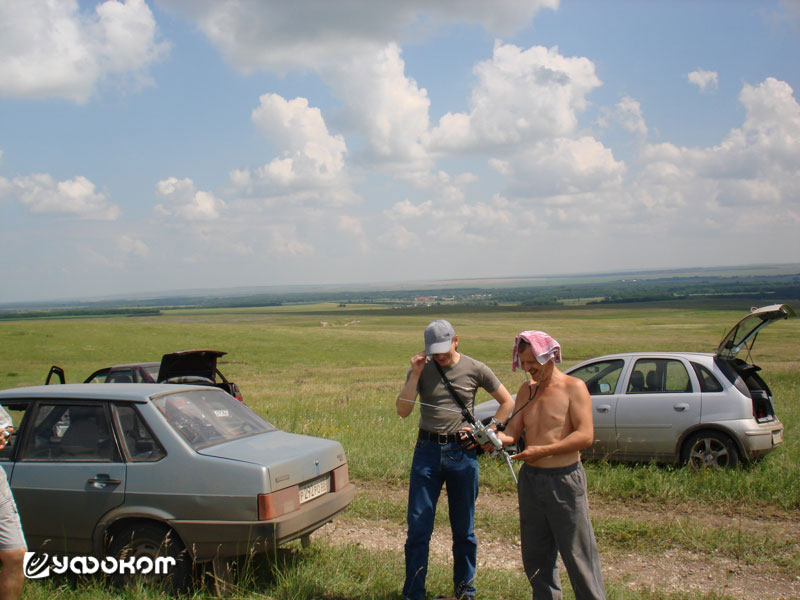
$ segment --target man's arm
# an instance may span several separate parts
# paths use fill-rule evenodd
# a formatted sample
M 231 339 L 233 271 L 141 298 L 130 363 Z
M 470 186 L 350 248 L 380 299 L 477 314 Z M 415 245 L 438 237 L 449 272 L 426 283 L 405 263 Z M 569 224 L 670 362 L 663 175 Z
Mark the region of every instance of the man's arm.
M 417 390 L 419 378 L 426 363 L 427 357 L 424 350 L 411 358 L 411 367 L 409 375 L 401 391 L 396 399 L 396 411 L 399 416 L 404 418 L 410 415 L 413 410 L 416 399 L 418 394 Z
M 503 423 L 508 419 L 515 405 L 514 400 L 503 384 L 501 384 L 497 390 L 491 394 L 494 399 L 498 401 L 499 405 L 494 417 L 498 422 Z
M 592 445 L 594 436 L 593 429 L 592 404 L 591 399 L 585 384 L 582 380 L 571 378 L 568 389 L 570 399 L 569 414 L 574 428 L 575 429 L 561 440 L 551 444 L 535 446 L 529 446 L 523 451 L 511 457 L 512 458 L 530 462 L 548 456 L 563 454 L 579 451 Z

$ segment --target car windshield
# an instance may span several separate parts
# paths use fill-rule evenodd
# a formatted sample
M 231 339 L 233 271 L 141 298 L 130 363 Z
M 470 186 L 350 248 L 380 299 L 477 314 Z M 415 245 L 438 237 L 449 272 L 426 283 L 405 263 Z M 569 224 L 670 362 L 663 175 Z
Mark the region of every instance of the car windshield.
M 184 390 L 159 396 L 153 399 L 154 403 L 170 423 L 194 449 L 198 449 L 253 435 L 275 430 L 273 425 L 221 390 L 203 387 L 196 390 Z

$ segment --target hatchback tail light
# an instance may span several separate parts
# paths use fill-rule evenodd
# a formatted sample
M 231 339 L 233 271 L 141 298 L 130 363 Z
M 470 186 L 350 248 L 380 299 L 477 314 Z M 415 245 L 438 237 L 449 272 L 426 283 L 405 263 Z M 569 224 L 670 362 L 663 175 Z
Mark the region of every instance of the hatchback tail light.
M 299 486 L 293 486 L 268 494 L 258 494 L 258 516 L 259 520 L 267 520 L 276 518 L 294 511 L 298 509 L 300 504 Z

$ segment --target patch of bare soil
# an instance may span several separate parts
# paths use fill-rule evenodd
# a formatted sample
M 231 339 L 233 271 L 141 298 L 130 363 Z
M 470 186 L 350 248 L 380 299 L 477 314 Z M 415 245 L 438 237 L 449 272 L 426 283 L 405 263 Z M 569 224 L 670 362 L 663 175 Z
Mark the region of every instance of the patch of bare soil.
M 604 580 L 633 589 L 647 588 L 656 591 L 717 593 L 744 600 L 784 600 L 800 598 L 800 577 L 785 574 L 776 568 L 762 565 L 750 565 L 713 553 L 698 554 L 675 549 L 655 550 L 651 553 L 626 553 L 604 552 L 601 557 Z M 774 511 L 770 514 L 755 515 L 734 510 L 721 513 L 701 505 L 666 507 L 590 498 L 590 511 L 593 517 L 653 522 L 679 522 L 687 526 L 730 527 L 738 531 L 765 534 L 776 540 L 789 540 L 800 544 L 800 521 L 796 512 Z M 368 550 L 388 550 L 402 554 L 405 537 L 405 526 L 388 520 L 371 520 L 349 517 L 346 513 L 314 534 L 332 544 L 356 544 Z M 522 572 L 519 538 L 510 542 L 489 531 L 477 529 L 479 569 L 507 569 Z M 476 510 L 508 514 L 510 518 L 517 518 L 517 497 L 510 494 L 492 494 L 482 489 Z M 449 527 L 435 529 L 431 544 L 431 559 L 446 562 L 451 559 L 451 540 Z M 359 494 L 385 498 L 390 495 L 399 502 L 405 502 L 406 488 L 389 488 L 372 484 L 358 484 Z

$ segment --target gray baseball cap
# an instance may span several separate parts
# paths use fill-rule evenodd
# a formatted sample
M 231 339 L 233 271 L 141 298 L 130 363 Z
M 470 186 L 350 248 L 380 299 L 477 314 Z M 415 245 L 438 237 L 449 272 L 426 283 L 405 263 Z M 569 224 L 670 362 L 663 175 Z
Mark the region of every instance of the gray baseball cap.
M 426 327 L 424 335 L 426 355 L 439 354 L 448 352 L 453 338 L 455 336 L 455 332 L 451 324 L 445 320 L 437 320 L 432 322 Z

